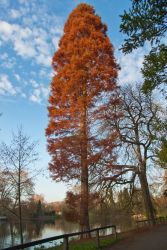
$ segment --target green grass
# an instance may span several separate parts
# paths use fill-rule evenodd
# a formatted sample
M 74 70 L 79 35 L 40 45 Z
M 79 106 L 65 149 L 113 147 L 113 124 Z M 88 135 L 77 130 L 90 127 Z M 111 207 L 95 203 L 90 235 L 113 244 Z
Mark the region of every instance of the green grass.
M 69 249 L 72 250 L 97 250 L 95 239 L 87 239 L 83 240 L 77 240 L 79 241 L 74 240 L 70 241 L 69 244 Z M 100 248 L 98 249 L 103 249 L 103 248 L 111 245 L 119 241 L 120 239 L 121 238 L 115 239 L 111 236 L 107 236 L 105 237 L 100 239 Z M 63 250 L 63 244 L 59 245 L 61 246 L 50 247 L 52 248 L 46 248 L 43 246 L 42 246 L 38 248 L 36 246 L 35 250 L 41 250 L 39 249 L 48 250 Z

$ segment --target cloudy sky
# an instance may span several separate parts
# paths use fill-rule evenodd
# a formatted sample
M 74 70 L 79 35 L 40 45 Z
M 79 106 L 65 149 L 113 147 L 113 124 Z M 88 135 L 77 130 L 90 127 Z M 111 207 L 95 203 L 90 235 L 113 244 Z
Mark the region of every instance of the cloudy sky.
M 0 118 L 0 141 L 10 142 L 12 131 L 16 131 L 18 126 L 22 125 L 26 134 L 30 136 L 33 140 L 39 140 L 39 146 L 40 160 L 37 167 L 44 169 L 36 180 L 36 192 L 44 194 L 46 201 L 62 200 L 67 188 L 64 184 L 57 184 L 50 179 L 47 169 L 49 158 L 46 148 L 45 129 L 47 126 L 47 100 L 49 92 L 49 84 L 52 78 L 51 58 L 58 47 L 58 42 L 63 32 L 63 26 L 68 17 L 69 13 L 82 1 L 76 0 L 0 0 L 0 112 L 2 115 Z M 123 41 L 124 36 L 119 31 L 120 19 L 119 15 L 129 8 L 131 4 L 131 0 L 86 0 L 85 2 L 94 6 L 97 14 L 102 17 L 102 21 L 106 23 L 108 27 L 108 34 L 115 48 L 115 55 L 121 67 L 119 78 L 120 85 L 130 82 L 141 81 L 141 76 L 140 70 L 145 50 L 139 49 L 130 55 L 122 55 L 119 49 Z

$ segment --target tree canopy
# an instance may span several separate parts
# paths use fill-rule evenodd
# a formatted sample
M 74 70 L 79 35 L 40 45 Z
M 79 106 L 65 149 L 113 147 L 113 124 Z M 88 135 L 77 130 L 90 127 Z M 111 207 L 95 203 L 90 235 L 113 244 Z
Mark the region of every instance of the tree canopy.
M 167 28 L 167 2 L 164 0 L 142 0 L 140 1 L 132 0 L 132 8 L 127 12 L 125 10 L 123 15 L 121 15 L 122 22 L 120 26 L 120 31 L 127 35 L 121 50 L 125 53 L 129 53 L 141 46 L 143 46 L 147 41 L 151 43 L 151 50 L 149 54 L 145 56 L 144 65 L 142 71 L 145 81 L 144 79 L 143 89 L 146 94 L 151 91 L 158 86 L 163 83 L 167 83 L 166 75 L 166 71 L 167 67 L 166 64 L 167 52 L 167 48 L 164 38 L 166 34 Z
M 48 110 L 49 114 L 49 121 L 46 133 L 48 140 L 48 150 L 52 158 L 49 166 L 53 179 L 67 181 L 74 179 L 79 180 L 81 185 L 81 210 L 84 208 L 85 219 L 81 219 L 83 224 L 87 223 L 86 229 L 88 229 L 88 222 L 86 217 L 88 217 L 88 185 L 89 171 L 91 166 L 98 163 L 103 158 L 111 159 L 108 164 L 111 165 L 113 160 L 112 153 L 112 149 L 115 145 L 116 134 L 114 130 L 109 134 L 104 132 L 99 135 L 98 130 L 102 120 L 105 119 L 105 115 L 106 111 L 110 105 L 116 105 L 119 101 L 117 93 L 118 89 L 116 83 L 118 67 L 113 54 L 114 50 L 107 35 L 107 26 L 101 22 L 101 18 L 95 14 L 94 8 L 86 4 L 79 4 L 71 13 L 64 27 L 64 33 L 59 44 L 59 48 L 53 57 L 52 65 L 55 72 L 51 85 Z M 115 119 L 114 112 L 111 118 Z

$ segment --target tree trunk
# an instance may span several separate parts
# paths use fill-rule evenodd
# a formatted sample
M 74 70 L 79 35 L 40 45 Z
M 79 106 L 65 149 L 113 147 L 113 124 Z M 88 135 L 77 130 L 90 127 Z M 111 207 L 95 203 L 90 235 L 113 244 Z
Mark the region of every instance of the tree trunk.
M 86 94 L 86 89 L 83 94 L 84 98 L 84 104 L 83 111 L 81 119 L 80 129 L 81 135 L 81 195 L 80 214 L 80 223 L 81 231 L 90 230 L 89 219 L 89 214 L 88 210 L 89 204 L 89 194 L 88 179 L 88 175 L 87 150 L 87 142 L 88 138 L 87 133 L 87 113 Z M 83 237 L 87 236 L 85 235 L 81 236 Z
M 83 163 L 83 166 L 81 170 L 81 199 L 80 216 L 80 221 L 81 231 L 83 231 L 90 230 L 89 221 L 88 204 L 89 197 L 88 180 L 88 169 L 86 165 L 85 167 Z
M 145 207 L 146 215 L 148 220 L 151 220 L 151 224 L 155 224 L 155 216 L 154 209 L 151 198 L 150 194 L 149 189 L 148 183 L 145 171 L 141 171 L 139 174 L 139 178 L 141 186 L 143 196 Z
M 14 242 L 15 244 L 14 240 L 15 238 L 14 237 L 13 226 L 13 222 L 11 220 L 10 224 L 10 228 L 11 242 L 11 246 L 14 246 Z
M 19 173 L 18 188 L 18 199 L 19 213 L 19 222 L 20 236 L 20 243 L 23 244 L 23 235 L 22 220 L 22 213 L 21 198 L 21 169 L 19 166 Z

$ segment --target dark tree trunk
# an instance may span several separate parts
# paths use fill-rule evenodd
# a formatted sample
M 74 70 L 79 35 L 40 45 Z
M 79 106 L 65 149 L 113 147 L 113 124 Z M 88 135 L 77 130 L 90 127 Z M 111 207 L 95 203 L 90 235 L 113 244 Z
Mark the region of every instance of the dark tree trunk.
M 83 166 L 83 168 L 81 170 L 81 199 L 80 216 L 80 221 L 81 231 L 90 230 L 89 221 L 88 204 L 89 197 L 88 182 L 88 170 L 87 166 Z
M 80 126 L 81 132 L 81 195 L 80 214 L 80 223 L 81 231 L 90 230 L 89 219 L 89 214 L 88 210 L 89 204 L 89 195 L 88 176 L 88 169 L 87 156 L 88 158 L 87 147 L 88 136 L 87 133 L 87 113 L 86 94 L 86 88 L 83 94 L 85 98 L 84 103 L 84 107 L 81 119 L 81 128 Z M 86 235 L 83 235 L 83 237 L 86 237 Z
M 14 243 L 14 237 L 13 226 L 13 222 L 11 220 L 10 224 L 10 228 L 11 242 L 11 246 L 14 246 L 15 241 Z
M 151 224 L 155 224 L 155 214 L 153 205 L 150 194 L 149 189 L 148 183 L 145 171 L 141 171 L 139 174 L 139 178 L 141 186 L 145 208 L 147 219 L 151 220 Z

